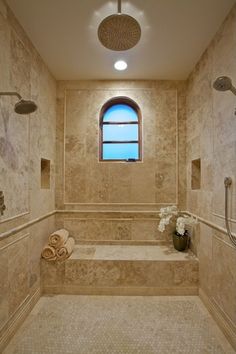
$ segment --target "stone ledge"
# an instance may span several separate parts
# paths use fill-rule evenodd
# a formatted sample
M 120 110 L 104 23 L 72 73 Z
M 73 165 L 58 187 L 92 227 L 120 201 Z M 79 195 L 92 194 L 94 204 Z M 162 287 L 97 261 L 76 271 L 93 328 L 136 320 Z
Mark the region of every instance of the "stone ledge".
M 187 287 L 183 288 L 173 287 L 166 288 L 148 287 L 92 287 L 70 286 L 64 286 L 60 287 L 54 286 L 49 286 L 43 288 L 43 294 L 51 294 L 51 295 L 55 294 L 76 295 L 104 295 L 127 296 L 194 296 L 198 295 L 198 287 Z

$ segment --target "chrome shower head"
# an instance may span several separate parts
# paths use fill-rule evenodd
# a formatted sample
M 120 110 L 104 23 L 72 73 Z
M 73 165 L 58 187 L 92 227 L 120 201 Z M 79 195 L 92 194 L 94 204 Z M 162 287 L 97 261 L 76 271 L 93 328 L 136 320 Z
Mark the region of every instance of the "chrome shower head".
M 21 99 L 20 101 L 15 104 L 15 112 L 19 114 L 29 114 L 35 112 L 37 108 L 37 106 L 34 102 L 29 100 L 25 100 Z
M 16 103 L 14 109 L 16 113 L 21 114 L 29 114 L 34 112 L 37 110 L 37 106 L 33 101 L 29 100 L 23 100 L 21 96 L 16 92 L 0 92 L 0 96 L 15 96 L 19 98 L 19 102 Z
M 225 91 L 229 90 L 234 94 L 236 95 L 236 89 L 232 84 L 232 82 L 230 78 L 226 76 L 223 76 L 219 77 L 214 81 L 213 86 L 217 91 Z

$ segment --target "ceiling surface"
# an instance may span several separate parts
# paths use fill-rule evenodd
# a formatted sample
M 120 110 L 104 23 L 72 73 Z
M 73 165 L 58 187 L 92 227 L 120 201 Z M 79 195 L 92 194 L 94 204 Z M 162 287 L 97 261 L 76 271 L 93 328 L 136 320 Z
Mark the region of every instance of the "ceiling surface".
M 186 79 L 203 52 L 206 48 L 233 5 L 235 0 L 131 0 L 122 2 L 122 12 L 131 15 L 137 19 L 142 29 L 141 41 L 133 48 L 124 52 L 110 51 L 101 45 L 97 36 L 97 27 L 104 17 L 117 12 L 117 1 L 94 0 L 7 0 L 7 2 L 56 79 L 63 80 L 90 79 Z M 126 60 L 129 68 L 124 72 L 117 72 L 113 67 L 114 62 L 120 59 Z

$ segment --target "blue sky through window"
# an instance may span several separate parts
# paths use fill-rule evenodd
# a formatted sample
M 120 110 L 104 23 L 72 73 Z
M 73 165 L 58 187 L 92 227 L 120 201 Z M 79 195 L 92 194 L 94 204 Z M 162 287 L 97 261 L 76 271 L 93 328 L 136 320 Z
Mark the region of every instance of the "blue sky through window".
M 112 105 L 105 113 L 103 118 L 103 122 L 123 122 L 134 121 L 138 121 L 137 113 L 136 112 L 133 108 L 128 105 L 124 104 L 114 104 L 116 105 Z
M 103 128 L 103 141 L 129 141 L 138 140 L 138 125 L 134 124 L 123 124 L 125 125 L 120 124 L 118 125 L 104 125 Z
M 103 134 L 102 138 L 103 144 L 103 153 L 102 160 L 118 160 L 139 159 L 139 133 L 138 116 L 136 111 L 130 106 L 126 104 L 114 104 L 105 111 L 103 118 Z M 133 122 L 138 124 L 126 124 L 129 122 Z M 120 124 L 105 124 L 107 123 L 122 123 Z M 137 143 L 128 143 L 131 141 L 137 141 Z M 107 142 L 113 142 L 111 143 L 105 143 Z M 123 142 L 125 143 L 118 143 Z
M 110 160 L 133 159 L 138 159 L 138 143 L 134 143 L 128 144 L 130 143 L 126 143 L 118 144 L 120 143 L 108 144 L 104 143 L 103 146 L 103 159 L 106 160 Z

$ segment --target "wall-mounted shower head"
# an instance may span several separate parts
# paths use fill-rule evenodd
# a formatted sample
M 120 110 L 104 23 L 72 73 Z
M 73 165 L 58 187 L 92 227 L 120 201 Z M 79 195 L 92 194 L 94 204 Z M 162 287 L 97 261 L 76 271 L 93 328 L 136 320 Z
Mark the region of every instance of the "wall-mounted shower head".
M 234 94 L 236 95 L 236 89 L 232 84 L 232 82 L 230 78 L 226 76 L 223 76 L 219 77 L 214 81 L 213 86 L 217 91 L 225 91 L 229 90 Z
M 19 102 L 16 103 L 14 109 L 16 113 L 21 114 L 29 114 L 34 112 L 37 110 L 37 106 L 34 101 L 28 100 L 23 100 L 21 96 L 16 92 L 0 92 L 0 96 L 15 96 L 19 98 Z
M 34 102 L 29 100 L 25 100 L 21 99 L 20 101 L 15 104 L 15 108 L 14 108 L 16 113 L 21 114 L 29 114 L 35 112 L 37 108 L 37 106 Z

